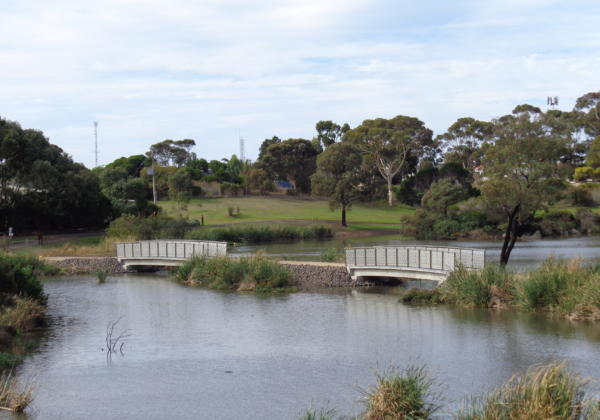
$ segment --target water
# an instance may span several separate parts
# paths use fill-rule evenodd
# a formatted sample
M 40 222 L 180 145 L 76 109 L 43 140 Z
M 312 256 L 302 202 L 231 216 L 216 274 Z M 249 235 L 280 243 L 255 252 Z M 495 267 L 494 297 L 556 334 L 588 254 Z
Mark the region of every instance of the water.
M 318 260 L 323 251 L 331 247 L 341 249 L 347 246 L 360 246 L 393 245 L 401 246 L 412 245 L 426 245 L 481 248 L 486 250 L 486 262 L 499 262 L 501 242 L 495 241 L 428 241 L 387 239 L 382 238 L 364 238 L 351 240 L 309 241 L 279 244 L 245 245 L 235 247 L 227 251 L 233 255 L 253 255 L 258 251 L 262 251 L 269 256 L 283 257 L 294 260 Z M 547 258 L 551 256 L 568 259 L 578 257 L 591 261 L 600 259 L 600 237 L 577 237 L 579 238 L 557 239 L 523 240 L 517 242 L 511 254 L 509 267 L 516 270 L 526 270 L 536 267 Z
M 556 320 L 546 315 L 457 309 L 448 307 L 412 308 L 398 303 L 396 295 L 358 291 L 336 291 L 325 293 L 298 293 L 287 296 L 262 298 L 253 295 L 227 294 L 183 287 L 161 276 L 129 275 L 112 277 L 100 286 L 92 276 L 51 279 L 45 283 L 52 323 L 38 351 L 26 359 L 19 371 L 21 379 L 35 377 L 35 397 L 31 418 L 50 419 L 296 419 L 310 406 L 334 407 L 342 415 L 360 414 L 360 389 L 375 383 L 374 370 L 384 370 L 392 365 L 425 364 L 442 386 L 445 413 L 455 410 L 464 396 L 486 391 L 506 380 L 510 375 L 534 364 L 566 358 L 577 371 L 600 380 L 600 326 Z M 102 350 L 107 324 L 121 317 L 117 330 L 130 329 L 132 336 L 126 339 L 125 356 L 114 356 L 109 364 Z

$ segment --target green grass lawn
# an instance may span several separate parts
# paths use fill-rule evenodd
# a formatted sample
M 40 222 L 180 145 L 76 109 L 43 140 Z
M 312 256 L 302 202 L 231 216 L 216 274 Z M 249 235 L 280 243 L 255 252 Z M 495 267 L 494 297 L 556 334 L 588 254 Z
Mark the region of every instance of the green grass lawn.
M 274 221 L 291 221 L 298 220 L 312 222 L 339 222 L 341 218 L 341 210 L 331 211 L 326 200 L 307 200 L 288 197 L 238 197 L 230 198 L 195 199 L 189 202 L 183 214 L 192 219 L 200 219 L 203 214 L 205 225 L 212 225 Z M 367 204 L 360 203 L 353 206 L 347 213 L 348 226 L 361 225 L 365 229 L 393 229 L 398 227 L 401 216 L 412 213 L 414 209 L 406 205 L 396 204 L 390 208 L 385 203 Z M 168 215 L 178 215 L 179 211 L 175 202 L 171 201 L 163 201 L 158 203 Z M 228 215 L 228 207 L 240 210 L 240 215 L 232 217 Z M 392 224 L 396 226 L 378 226 L 377 224 Z

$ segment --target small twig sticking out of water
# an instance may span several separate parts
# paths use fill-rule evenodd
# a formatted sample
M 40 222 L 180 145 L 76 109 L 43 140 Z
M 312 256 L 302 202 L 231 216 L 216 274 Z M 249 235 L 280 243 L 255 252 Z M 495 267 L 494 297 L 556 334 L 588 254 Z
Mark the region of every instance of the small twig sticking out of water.
M 116 320 L 108 324 L 106 332 L 106 338 L 105 338 L 107 353 L 107 360 L 109 364 L 113 353 L 119 352 L 124 357 L 123 347 L 124 349 L 125 339 L 131 336 L 128 329 L 124 330 L 119 334 L 114 337 L 115 333 L 115 328 L 120 321 L 124 317 L 122 316 Z

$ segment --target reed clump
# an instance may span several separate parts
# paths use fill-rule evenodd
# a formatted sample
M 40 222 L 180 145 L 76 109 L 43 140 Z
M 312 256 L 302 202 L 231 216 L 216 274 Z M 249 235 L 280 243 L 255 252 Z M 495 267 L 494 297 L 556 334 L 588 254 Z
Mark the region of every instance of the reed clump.
M 223 241 L 231 243 L 266 243 L 271 242 L 315 239 L 327 239 L 333 237 L 333 232 L 330 228 L 322 226 L 291 226 L 287 225 L 279 226 L 251 226 L 235 226 L 219 228 L 197 228 L 190 231 L 186 234 L 186 239 L 199 240 L 204 240 Z
M 3 307 L 0 313 L 0 325 L 7 327 L 13 328 L 19 333 L 23 333 L 43 325 L 46 314 L 46 306 L 42 304 L 39 300 L 28 297 L 12 296 L 12 304 Z
M 0 408 L 17 413 L 23 413 L 33 400 L 33 384 L 31 383 L 27 384 L 24 389 L 20 387 L 16 378 L 12 371 L 6 371 L 0 377 Z
M 427 289 L 411 288 L 403 294 L 400 298 L 400 302 L 407 304 L 416 305 L 428 305 L 439 304 L 444 303 L 443 296 L 439 289 Z
M 585 392 L 584 387 L 588 381 L 568 371 L 564 362 L 533 368 L 522 374 L 512 377 L 507 383 L 488 395 L 471 400 L 456 418 L 460 420 L 544 420 L 552 419 L 561 420 L 572 420 L 594 418 L 589 416 L 595 402 L 585 400 Z
M 410 304 L 439 303 L 449 303 L 469 307 L 503 308 L 507 307 L 523 310 L 533 310 L 554 312 L 573 320 L 600 320 L 600 274 L 595 266 L 586 265 L 579 259 L 566 261 L 549 258 L 538 268 L 528 273 L 512 273 L 499 265 L 489 265 L 479 271 L 470 271 L 459 266 L 436 291 L 409 291 L 400 299 L 404 303 Z
M 181 283 L 192 286 L 202 286 L 217 290 L 230 291 L 242 291 L 264 293 L 290 291 L 290 274 L 288 270 L 276 262 L 261 256 L 235 258 L 220 257 L 213 258 L 199 257 L 194 257 L 174 271 L 174 278 Z
M 366 410 L 362 418 L 366 420 L 411 419 L 429 419 L 438 410 L 437 397 L 432 392 L 432 381 L 427 375 L 423 367 L 411 366 L 402 371 L 393 370 L 384 375 L 377 375 L 377 383 L 374 389 L 365 391 L 365 398 Z

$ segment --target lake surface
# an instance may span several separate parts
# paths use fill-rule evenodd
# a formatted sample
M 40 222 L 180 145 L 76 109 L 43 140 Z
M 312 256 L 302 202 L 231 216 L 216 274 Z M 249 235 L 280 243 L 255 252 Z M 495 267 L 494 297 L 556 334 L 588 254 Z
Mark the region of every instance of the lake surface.
M 283 257 L 294 260 L 318 260 L 322 252 L 329 248 L 342 249 L 349 246 L 363 246 L 388 245 L 392 246 L 425 245 L 460 247 L 472 247 L 486 250 L 486 262 L 498 262 L 502 243 L 498 241 L 428 241 L 387 239 L 374 237 L 348 240 L 312 241 L 305 241 L 293 243 L 253 245 L 242 245 L 231 248 L 228 253 L 234 255 L 253 255 L 259 250 L 270 256 Z M 600 259 L 600 237 L 575 237 L 577 238 L 557 239 L 523 240 L 517 242 L 511 254 L 509 267 L 515 270 L 526 270 L 536 267 L 547 258 L 551 256 L 568 259 L 578 257 L 591 261 Z
M 52 323 L 37 352 L 28 357 L 19 370 L 21 379 L 35 378 L 35 399 L 29 419 L 298 419 L 308 407 L 333 407 L 343 416 L 361 413 L 361 390 L 375 383 L 374 372 L 394 366 L 405 367 L 411 364 L 424 364 L 441 385 L 445 413 L 456 410 L 464 397 L 486 391 L 533 364 L 568 359 L 573 369 L 600 380 L 600 326 L 555 320 L 545 315 L 479 310 L 463 310 L 446 307 L 412 308 L 398 303 L 396 294 L 361 291 L 340 291 L 324 293 L 300 293 L 276 297 L 218 293 L 201 289 L 186 288 L 158 275 L 126 275 L 110 277 L 107 283 L 99 285 L 92 276 L 49 279 L 45 284 Z M 121 317 L 117 330 L 129 329 L 132 335 L 126 339 L 123 357 L 116 355 L 109 364 L 103 349 L 107 324 Z

